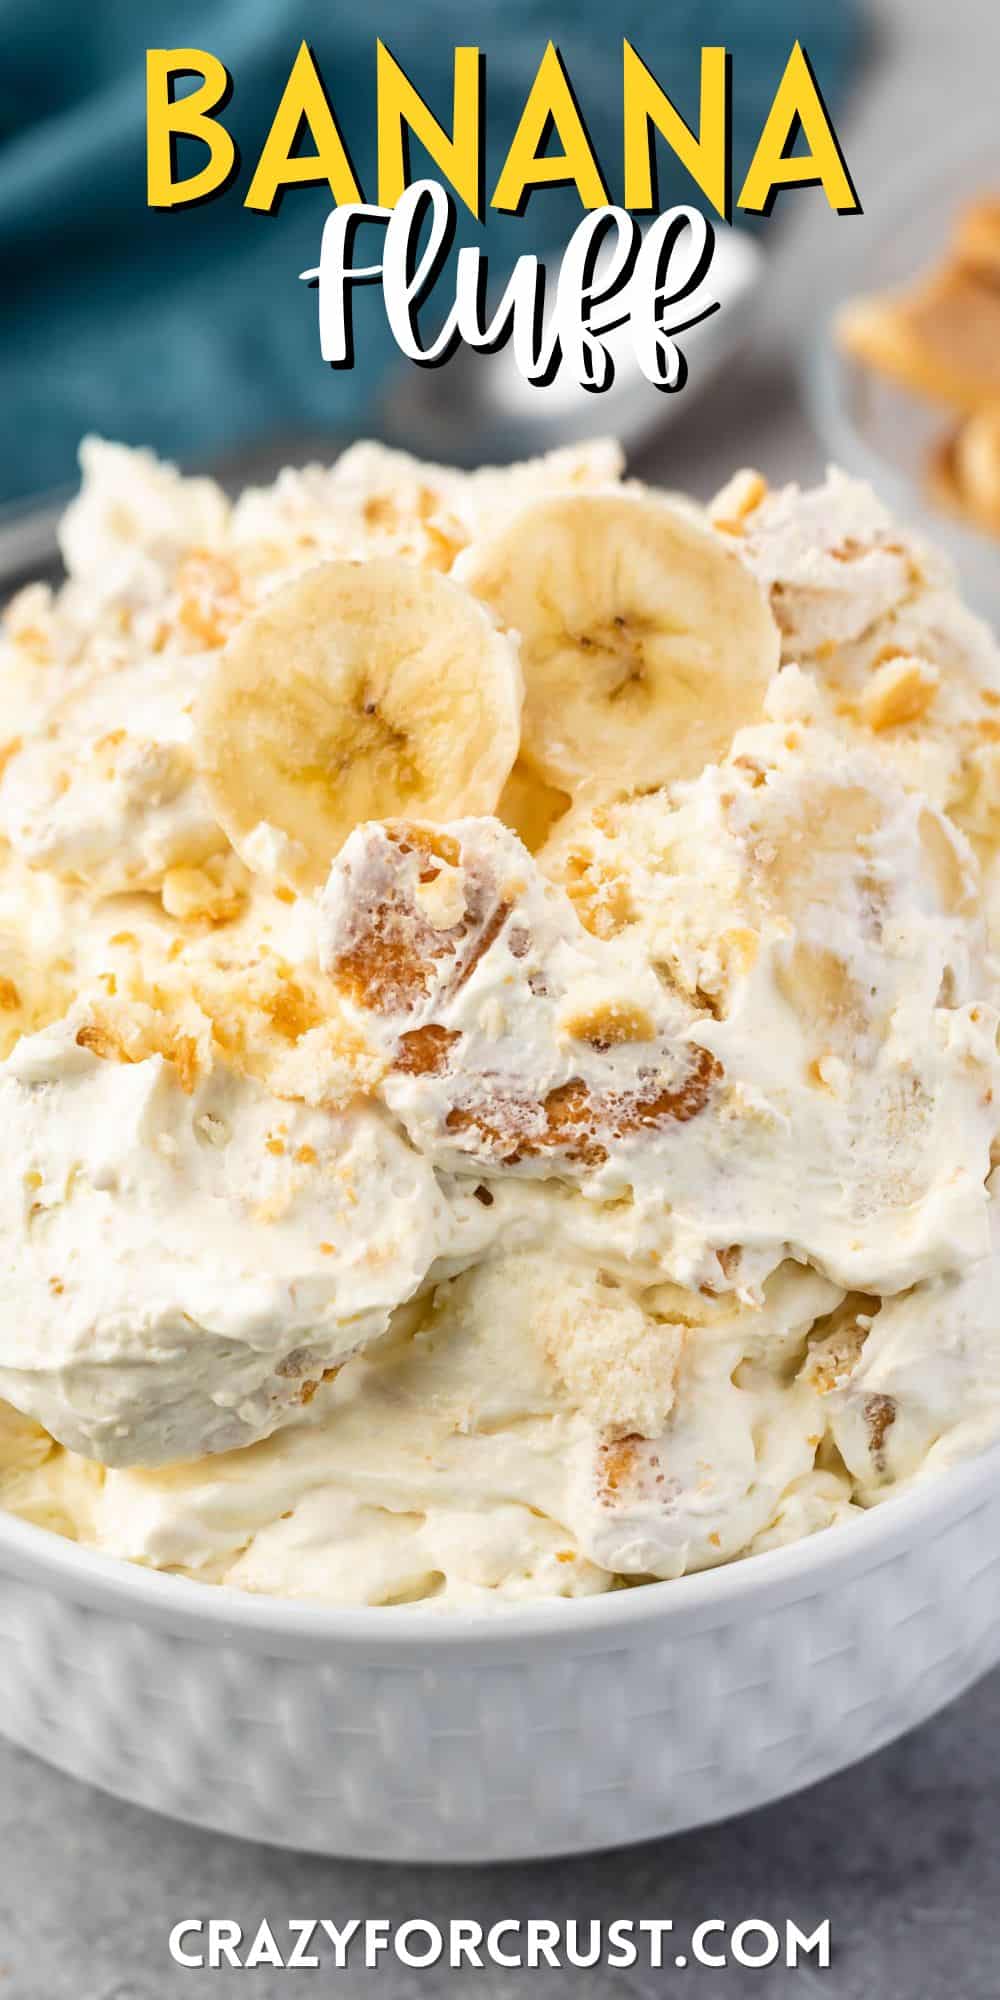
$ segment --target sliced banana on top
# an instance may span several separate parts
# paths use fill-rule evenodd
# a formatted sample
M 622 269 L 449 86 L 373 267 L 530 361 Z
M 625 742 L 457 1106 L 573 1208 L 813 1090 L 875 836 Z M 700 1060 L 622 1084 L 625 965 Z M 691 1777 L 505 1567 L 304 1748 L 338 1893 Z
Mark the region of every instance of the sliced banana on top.
M 504 627 L 519 634 L 526 687 L 521 756 L 547 783 L 576 794 L 584 784 L 605 780 L 621 790 L 692 776 L 724 754 L 738 728 L 760 718 L 765 687 L 779 663 L 780 638 L 764 593 L 736 555 L 688 516 L 646 494 L 604 493 L 556 497 L 526 508 L 496 536 L 480 541 L 461 556 L 453 573 L 491 607 Z
M 523 687 L 516 643 L 496 629 L 487 610 L 455 582 L 392 557 L 363 562 L 333 561 L 315 566 L 269 597 L 231 638 L 203 695 L 195 720 L 198 756 L 217 818 L 238 854 L 252 867 L 265 865 L 301 888 L 322 883 L 344 839 L 359 822 L 402 815 L 440 819 L 493 812 L 517 755 Z

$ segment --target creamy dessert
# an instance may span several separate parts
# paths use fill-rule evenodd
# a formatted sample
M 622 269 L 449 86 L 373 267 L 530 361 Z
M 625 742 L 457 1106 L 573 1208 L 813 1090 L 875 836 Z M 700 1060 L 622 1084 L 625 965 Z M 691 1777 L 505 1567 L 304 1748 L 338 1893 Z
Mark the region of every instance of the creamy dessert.
M 741 472 L 705 511 L 624 480 L 616 447 L 596 444 L 507 469 L 460 474 L 366 444 L 236 500 L 141 453 L 91 441 L 61 536 L 68 581 L 24 590 L 5 612 L 0 800 L 0 1256 L 7 1306 L 0 1335 L 0 1505 L 86 1545 L 208 1582 L 336 1602 L 488 1607 L 529 1597 L 586 1595 L 704 1567 L 813 1533 L 983 1445 L 1000 1429 L 997 1000 L 1000 652 L 939 559 L 892 522 L 870 490 L 835 473 L 811 493 Z

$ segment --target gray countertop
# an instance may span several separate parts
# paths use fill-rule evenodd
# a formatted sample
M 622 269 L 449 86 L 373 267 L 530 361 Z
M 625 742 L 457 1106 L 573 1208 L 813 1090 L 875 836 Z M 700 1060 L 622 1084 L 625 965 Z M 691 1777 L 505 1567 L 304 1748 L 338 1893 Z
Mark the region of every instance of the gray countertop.
M 946 1712 L 894 1747 L 789 1801 L 711 1829 L 615 1854 L 521 1866 L 448 1870 L 329 1861 L 257 1847 L 195 1831 L 97 1795 L 7 1748 L 0 1757 L 0 1990 L 2 2000 L 162 2000 L 190 1993 L 196 1974 L 172 1966 L 166 1945 L 171 1926 L 188 1914 L 234 1918 L 251 1937 L 265 1915 L 279 1933 L 290 1917 L 420 1917 L 442 1924 L 459 1916 L 489 1924 L 500 1916 L 672 1918 L 679 1934 L 706 1917 L 792 1919 L 808 1930 L 829 1916 L 832 1942 L 830 1969 L 631 1971 L 541 1969 L 533 1975 L 539 2000 L 589 2000 L 600 1994 L 739 1993 L 742 1979 L 759 2000 L 815 1990 L 833 2000 L 996 2000 L 1000 1959 L 1000 1815 L 996 1795 L 996 1745 L 1000 1738 L 1000 1674 L 994 1674 Z M 377 1987 L 391 2000 L 461 1993 L 469 1974 L 438 1968 L 418 1972 L 393 1964 L 389 1970 L 343 1972 L 336 1988 L 350 2000 Z M 298 2000 L 324 1989 L 324 1974 L 271 1970 L 211 1975 L 217 2000 Z M 502 2000 L 521 1989 L 522 1973 L 484 1967 L 471 1982 L 481 2000 Z
M 501 1915 L 672 1917 L 679 1931 L 708 1916 L 831 1921 L 833 1956 L 829 1971 L 537 1971 L 538 1996 L 743 1991 L 770 1996 L 814 1990 L 845 2000 L 994 2000 L 1000 1986 L 1000 1811 L 996 1781 L 1000 1720 L 1000 1674 L 994 1674 L 945 1713 L 893 1748 L 791 1801 L 714 1829 L 621 1853 L 527 1867 L 436 1871 L 323 1861 L 249 1846 L 173 1824 L 97 1795 L 0 1743 L 0 2000 L 162 2000 L 191 1991 L 192 1975 L 172 1966 L 166 1949 L 170 1926 L 184 1915 L 232 1916 L 252 1932 L 263 1915 L 280 1925 L 291 1916 L 473 1918 L 487 1924 Z M 751 355 L 673 428 L 650 468 L 670 482 L 706 494 L 737 464 L 757 461 L 771 477 L 811 477 L 822 462 L 795 395 L 794 350 L 822 268 L 843 251 L 843 230 L 867 227 L 824 214 L 818 197 L 790 198 Z M 878 0 L 874 50 L 841 133 L 862 200 L 900 152 L 969 115 L 983 123 L 1000 73 L 1000 9 L 994 0 Z M 378 1982 L 391 2000 L 463 1991 L 467 1972 L 411 1971 L 394 1964 L 389 1970 L 342 1972 L 338 1989 L 351 1999 Z M 260 2000 L 317 1992 L 316 1974 L 258 1970 L 250 1990 Z M 513 1992 L 524 1975 L 484 1968 L 473 1984 L 484 1999 Z M 233 1971 L 219 1971 L 212 1987 L 219 2000 L 246 1990 Z

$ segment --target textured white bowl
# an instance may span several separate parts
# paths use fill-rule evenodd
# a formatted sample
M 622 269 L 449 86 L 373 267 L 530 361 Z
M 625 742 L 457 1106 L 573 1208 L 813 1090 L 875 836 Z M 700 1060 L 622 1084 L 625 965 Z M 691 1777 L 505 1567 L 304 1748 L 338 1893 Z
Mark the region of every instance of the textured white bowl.
M 104 1789 L 204 1827 L 324 1853 L 398 1860 L 474 1861 L 584 1851 L 682 1830 L 771 1801 L 846 1766 L 921 1721 L 1000 1659 L 1000 1446 L 843 1527 L 721 1570 L 601 1598 L 538 1604 L 489 1617 L 440 1616 L 420 1607 L 340 1611 L 218 1590 L 126 1566 L 0 1515 L 0 1729 L 21 1746 Z

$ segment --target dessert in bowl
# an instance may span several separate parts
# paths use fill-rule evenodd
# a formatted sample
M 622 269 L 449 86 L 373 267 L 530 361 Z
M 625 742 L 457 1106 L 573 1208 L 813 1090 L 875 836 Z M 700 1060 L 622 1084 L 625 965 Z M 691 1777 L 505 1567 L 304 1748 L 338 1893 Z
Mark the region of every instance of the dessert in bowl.
M 1000 653 L 935 554 L 910 540 L 867 489 L 835 473 L 811 494 L 741 473 L 705 512 L 624 480 L 614 447 L 590 446 L 509 470 L 460 475 L 366 446 L 237 500 L 136 453 L 93 443 L 63 533 L 66 585 L 25 591 L 8 608 L 3 669 L 9 732 L 0 782 L 6 1318 L 0 1365 L 1 1606 L 33 1652 L 55 1578 L 67 1658 L 109 1647 L 118 1677 L 125 1620 L 147 1623 L 130 1748 L 103 1781 L 169 1807 L 171 1784 L 135 1763 L 154 1697 L 204 1743 L 222 1682 L 285 1760 L 283 1782 L 259 1787 L 247 1831 L 375 1852 L 519 1852 L 635 1836 L 760 1799 L 857 1754 L 846 1701 L 895 1658 L 886 1606 L 912 1618 L 909 1536 L 964 1594 L 939 1683 L 889 1687 L 861 1747 L 912 1720 L 991 1657 L 979 1618 L 993 1550 L 979 1544 L 996 1485 L 992 1441 L 1000 1408 L 993 1152 L 998 1125 L 996 823 Z M 659 1674 L 691 1676 L 683 1736 L 717 1745 L 699 1805 L 663 1770 L 641 1811 L 608 1747 L 621 1824 L 576 1788 L 521 1842 L 492 1817 L 502 1779 L 396 1824 L 393 1786 L 367 1769 L 366 1801 L 318 1775 L 359 1729 L 360 1677 L 378 1662 L 380 1728 L 448 1764 L 449 1705 L 483 1701 L 453 1726 L 474 1763 L 499 1727 L 487 1688 L 512 1673 L 508 1777 L 568 1699 L 612 1700 L 613 1655 L 632 1676 L 618 1738 Z M 800 1765 L 737 1774 L 711 1734 L 738 1692 L 779 1713 L 790 1697 L 770 1632 L 817 1601 L 852 1671 L 822 1670 L 838 1732 L 793 1729 Z M 223 1803 L 175 1809 L 238 1826 L 239 1747 L 220 1707 Z M 100 1779 L 93 1755 L 55 1749 L 37 1713 L 15 1734 Z M 316 1827 L 294 1807 L 308 1759 L 302 1718 L 311 1718 Z M 284 1660 L 272 1715 L 258 1653 Z
M 991 913 L 1000 723 L 1000 655 L 932 555 L 909 542 L 867 490 L 834 474 L 812 494 L 740 476 L 701 520 L 622 478 L 610 445 L 469 478 L 365 447 L 237 501 L 135 453 L 94 444 L 63 531 L 68 583 L 21 593 L 6 613 L 7 739 L 1 788 L 6 1162 L 2 1236 L 9 1314 L 0 1349 L 4 1505 L 103 1550 L 207 1580 L 336 1602 L 467 1604 L 600 1591 L 705 1566 L 832 1524 L 990 1436 L 999 1408 L 990 1168 L 1000 1104 Z

